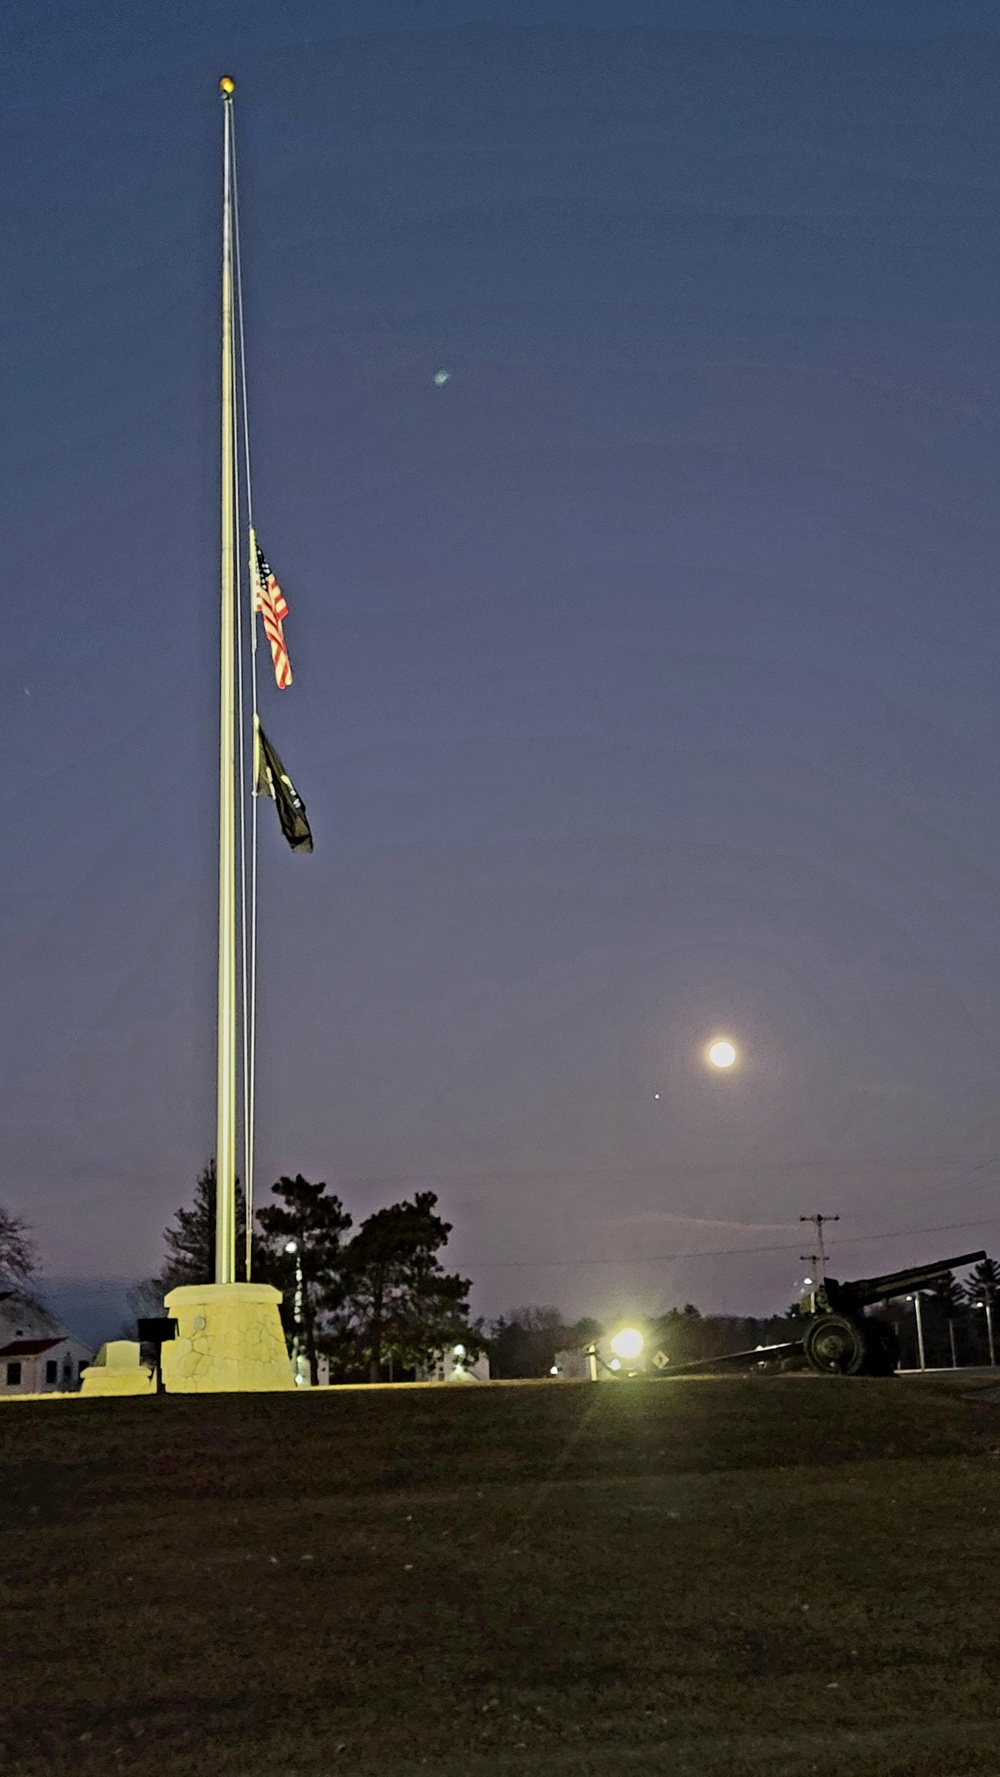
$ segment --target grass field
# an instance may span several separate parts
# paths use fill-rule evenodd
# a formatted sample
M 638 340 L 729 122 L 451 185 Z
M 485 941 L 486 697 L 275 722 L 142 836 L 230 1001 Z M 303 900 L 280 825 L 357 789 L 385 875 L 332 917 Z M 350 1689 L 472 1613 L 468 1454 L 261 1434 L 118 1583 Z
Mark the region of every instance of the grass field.
M 1000 1406 L 941 1381 L 786 1378 L 319 1392 L 298 1396 L 8 1403 L 0 1410 L 0 1762 L 6 1777 L 125 1772 L 141 1777 L 404 1777 L 608 1777 L 691 1773 L 693 1777 L 1000 1773 Z

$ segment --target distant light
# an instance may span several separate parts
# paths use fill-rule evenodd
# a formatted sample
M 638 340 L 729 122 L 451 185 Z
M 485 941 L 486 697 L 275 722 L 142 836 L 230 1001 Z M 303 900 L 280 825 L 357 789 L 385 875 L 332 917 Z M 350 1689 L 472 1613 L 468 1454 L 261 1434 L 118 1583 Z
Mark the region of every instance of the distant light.
M 441 369 L 436 372 L 433 379 L 436 386 L 440 387 L 447 383 L 451 375 L 449 371 Z
M 298 1250 L 298 1241 L 291 1239 L 285 1242 L 284 1251 L 289 1254 L 295 1254 Z
M 615 1371 L 620 1370 L 621 1366 L 619 1359 L 613 1357 L 609 1365 L 610 1370 Z
M 611 1341 L 611 1349 L 618 1358 L 629 1360 L 637 1358 L 643 1350 L 644 1342 L 643 1335 L 637 1329 L 627 1328 L 617 1333 Z
M 558 1376 L 559 1372 L 558 1366 L 554 1364 L 555 1365 L 551 1366 L 549 1374 L 553 1376 Z
M 729 1041 L 721 1040 L 713 1043 L 710 1047 L 708 1053 L 709 1059 L 715 1067 L 724 1069 L 732 1066 L 736 1059 L 736 1049 Z
M 660 1096 L 659 1092 L 655 1092 L 657 1093 L 654 1093 L 654 1099 L 659 1100 Z
M 807 1276 L 803 1279 L 803 1283 L 805 1287 L 811 1287 L 813 1283 L 813 1279 Z
M 458 1344 L 453 1347 L 452 1353 L 453 1357 L 460 1359 L 464 1358 L 466 1354 L 466 1349 L 463 1344 Z

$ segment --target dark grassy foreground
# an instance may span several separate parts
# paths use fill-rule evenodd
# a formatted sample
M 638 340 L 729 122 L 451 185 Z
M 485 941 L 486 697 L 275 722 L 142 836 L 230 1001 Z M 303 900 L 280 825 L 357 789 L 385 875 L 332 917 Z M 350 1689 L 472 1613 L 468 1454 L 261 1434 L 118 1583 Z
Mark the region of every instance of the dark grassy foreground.
M 139 1777 L 323 1777 L 351 1773 L 444 1777 L 618 1777 L 619 1773 L 857 1777 L 1000 1772 L 1000 1408 L 940 1382 L 830 1381 L 795 1377 L 596 1386 L 564 1384 L 318 1393 L 309 1396 L 6 1404 L 0 1410 L 0 1763 L 6 1777 L 127 1772 Z

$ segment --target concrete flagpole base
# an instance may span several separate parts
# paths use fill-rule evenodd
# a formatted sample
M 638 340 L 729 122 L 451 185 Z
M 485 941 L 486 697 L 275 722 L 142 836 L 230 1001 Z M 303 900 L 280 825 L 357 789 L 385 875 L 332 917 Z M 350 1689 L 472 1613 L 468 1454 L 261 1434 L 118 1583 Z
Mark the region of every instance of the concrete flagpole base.
M 280 1291 L 263 1283 L 179 1285 L 165 1295 L 166 1313 L 178 1322 L 176 1338 L 162 1345 L 161 1358 L 163 1380 L 166 1392 L 267 1392 L 295 1390 L 295 1383 L 278 1312 Z

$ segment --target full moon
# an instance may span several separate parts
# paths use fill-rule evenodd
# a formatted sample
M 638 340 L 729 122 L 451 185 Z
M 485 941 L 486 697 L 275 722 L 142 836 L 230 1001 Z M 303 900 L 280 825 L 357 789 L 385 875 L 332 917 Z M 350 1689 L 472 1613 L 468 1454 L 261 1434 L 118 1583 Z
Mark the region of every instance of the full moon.
M 736 1059 L 736 1051 L 733 1045 L 727 1041 L 722 1040 L 713 1042 L 708 1051 L 709 1060 L 715 1067 L 724 1069 L 732 1066 Z

